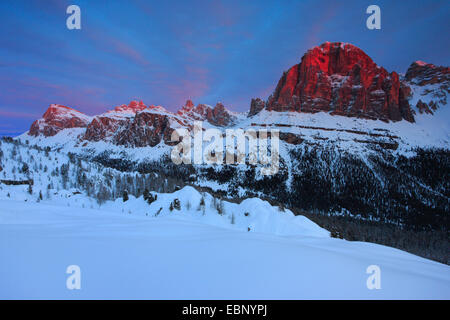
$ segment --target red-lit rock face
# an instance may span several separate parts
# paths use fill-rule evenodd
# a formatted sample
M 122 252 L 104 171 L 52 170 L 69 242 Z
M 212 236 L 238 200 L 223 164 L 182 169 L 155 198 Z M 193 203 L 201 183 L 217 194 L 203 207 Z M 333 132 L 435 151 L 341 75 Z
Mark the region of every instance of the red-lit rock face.
M 123 104 L 125 105 L 118 106 L 114 108 L 114 111 L 119 112 L 130 112 L 135 113 L 143 110 L 148 107 L 141 101 L 131 101 L 128 105 Z
M 446 67 L 438 66 L 420 61 L 416 61 L 411 64 L 407 71 L 405 75 L 405 79 L 410 82 L 417 85 L 422 86 L 430 84 L 443 83 L 450 81 L 450 67 Z
M 206 114 L 208 109 L 210 109 L 211 108 L 204 104 L 198 104 L 196 107 L 194 104 L 191 100 L 187 100 L 184 106 L 179 110 L 178 110 L 177 114 L 183 117 L 188 118 L 195 120 L 200 120 L 202 121 L 206 119 Z
M 186 104 L 176 113 L 179 115 L 188 118 L 192 120 L 207 121 L 212 124 L 218 126 L 227 126 L 233 121 L 233 117 L 224 106 L 221 102 L 217 103 L 215 107 L 213 108 L 204 104 L 198 104 L 196 107 L 191 100 L 187 100 Z
M 109 137 L 113 136 L 118 129 L 128 121 L 128 119 L 122 119 L 115 117 L 109 117 L 104 115 L 102 116 L 96 116 L 88 125 L 83 139 L 91 141 L 99 141 Z
M 437 66 L 420 61 L 416 61 L 411 64 L 406 73 L 405 78 L 415 89 L 423 97 L 416 102 L 416 108 L 419 113 L 424 113 L 433 114 L 439 107 L 447 105 L 447 97 L 450 92 L 450 68 L 448 67 Z
M 51 105 L 41 120 L 35 120 L 30 129 L 30 134 L 36 136 L 42 134 L 46 136 L 51 136 L 65 128 L 83 127 L 87 129 L 79 139 L 87 141 L 108 141 L 118 145 L 133 147 L 155 146 L 163 140 L 170 145 L 171 134 L 173 130 L 170 126 L 171 122 L 183 126 L 190 126 L 194 120 L 207 121 L 218 126 L 225 126 L 231 123 L 233 117 L 220 102 L 213 108 L 204 104 L 194 105 L 189 99 L 186 104 L 177 114 L 173 114 L 159 106 L 147 106 L 141 101 L 133 101 L 129 104 L 116 107 L 112 110 L 91 118 L 73 109 L 58 105 Z
M 129 122 L 118 131 L 114 138 L 115 144 L 130 147 L 138 147 L 155 146 L 160 143 L 163 138 L 166 141 L 170 141 L 172 129 L 170 127 L 167 115 L 158 114 L 146 112 L 139 112 L 135 117 L 130 119 Z
M 68 107 L 56 104 L 52 104 L 43 115 L 42 119 L 37 120 L 33 122 L 29 131 L 29 134 L 33 136 L 42 135 L 48 137 L 54 135 L 63 129 L 67 128 L 86 127 L 91 119 L 88 116 L 80 112 Z
M 260 99 L 252 99 L 248 116 L 252 116 L 264 109 L 276 111 L 308 112 L 312 113 L 322 111 L 339 115 L 396 121 L 404 119 L 414 123 L 413 113 L 407 100 L 412 97 L 416 108 L 415 112 L 432 114 L 441 106 L 447 104 L 447 96 L 450 91 L 450 67 L 439 67 L 419 61 L 413 63 L 408 70 L 403 83 L 396 72 L 389 73 L 383 68 L 376 65 L 363 51 L 352 45 L 339 43 L 326 43 L 308 51 L 299 63 L 283 74 L 273 94 L 266 102 Z M 163 141 L 170 145 L 170 136 L 175 127 L 183 127 L 190 128 L 195 120 L 206 121 L 215 126 L 225 127 L 236 122 L 240 118 L 228 110 L 220 102 L 214 108 L 204 104 L 196 105 L 189 99 L 176 114 L 169 112 L 160 106 L 147 106 L 141 101 L 132 101 L 127 105 L 116 106 L 113 110 L 94 117 L 90 117 L 71 108 L 54 104 L 50 106 L 41 119 L 35 121 L 29 131 L 30 135 L 52 136 L 66 128 L 86 128 L 83 135 L 76 131 L 80 140 L 95 141 L 107 141 L 117 145 L 132 147 L 154 146 Z M 293 144 L 301 143 L 302 139 L 299 135 L 280 135 L 280 139 Z
M 190 99 L 186 101 L 185 107 L 188 108 L 193 108 L 194 106 L 194 102 L 193 104 L 192 99 L 191 101 Z
M 269 99 L 266 107 L 268 110 L 281 111 L 313 112 L 324 111 L 334 114 L 367 118 L 371 119 L 392 120 L 396 121 L 404 119 L 413 122 L 413 118 L 406 95 L 408 92 L 407 85 L 401 83 L 397 73 L 393 72 L 389 74 L 384 68 L 379 67 L 361 50 L 353 45 L 340 43 L 324 43 L 320 47 L 316 47 L 308 51 L 303 57 L 300 64 L 295 65 L 283 74 L 273 94 Z
M 83 139 L 90 141 L 109 141 L 117 145 L 121 145 L 129 147 L 137 147 L 154 146 L 160 143 L 162 139 L 170 143 L 171 134 L 173 130 L 170 126 L 168 113 L 164 108 L 157 106 L 146 106 L 141 102 L 132 101 L 128 106 L 124 105 L 117 107 L 112 111 L 107 112 L 94 118 L 88 126 Z

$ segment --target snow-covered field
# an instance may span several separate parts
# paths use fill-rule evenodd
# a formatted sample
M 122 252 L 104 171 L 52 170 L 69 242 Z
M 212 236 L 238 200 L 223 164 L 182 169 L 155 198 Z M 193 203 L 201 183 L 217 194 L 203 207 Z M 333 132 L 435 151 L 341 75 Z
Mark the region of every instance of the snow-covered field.
M 122 200 L 108 201 L 100 207 L 83 195 L 62 194 L 38 203 L 29 198 L 25 186 L 8 186 L 7 190 L 16 189 L 13 197 L 7 197 L 3 191 L 0 198 L 0 299 L 266 299 L 450 299 L 450 267 L 391 248 L 374 244 L 341 240 L 328 237 L 328 233 L 304 217 L 295 217 L 287 210 L 283 212 L 259 199 L 247 199 L 242 204 L 223 203 L 224 215 L 217 214 L 211 195 L 203 194 L 205 211 L 199 205 L 202 195 L 189 186 L 172 194 L 158 194 L 157 200 L 147 207 L 148 213 L 138 209 L 146 207 L 143 199 L 131 197 L 125 204 Z M 77 264 L 81 270 L 81 290 L 66 289 L 66 267 Z M 381 289 L 369 290 L 365 284 L 370 275 L 365 272 L 369 265 L 378 265 L 381 271 Z M 168 208 L 175 198 L 180 200 L 182 210 Z M 164 207 L 156 217 L 155 207 Z
M 142 190 L 154 176 L 122 173 L 82 160 L 72 159 L 62 152 L 41 150 L 28 146 L 2 141 L 1 148 L 2 169 L 0 175 L 1 180 L 34 180 L 32 190 L 26 185 L 6 185 L 0 182 L 0 299 L 7 299 L 288 299 L 415 299 L 450 299 L 450 267 L 389 247 L 363 242 L 352 242 L 331 238 L 328 232 L 303 216 L 294 216 L 292 212 L 257 198 L 250 198 L 238 203 L 224 201 L 188 186 L 172 193 L 152 193 L 153 202 L 144 200 Z M 76 265 L 81 268 L 81 290 L 70 290 L 66 288 L 67 266 Z M 379 266 L 381 273 L 381 289 L 368 290 L 366 269 L 372 265 Z M 121 188 L 124 184 L 132 190 L 127 201 L 123 201 Z

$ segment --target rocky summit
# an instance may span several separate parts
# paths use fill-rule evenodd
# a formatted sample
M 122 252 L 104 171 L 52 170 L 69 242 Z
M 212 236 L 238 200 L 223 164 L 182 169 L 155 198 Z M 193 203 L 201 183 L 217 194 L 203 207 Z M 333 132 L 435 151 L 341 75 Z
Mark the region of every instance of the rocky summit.
M 87 127 L 90 121 L 90 117 L 80 112 L 69 107 L 57 104 L 51 104 L 47 111 L 43 114 L 42 118 L 35 121 L 32 124 L 28 133 L 33 136 L 43 135 L 47 137 L 53 136 L 63 129 L 80 127 L 82 128 Z
M 268 100 L 266 107 L 268 110 L 281 111 L 290 111 L 314 113 L 321 111 L 329 112 L 333 114 L 371 119 L 389 120 L 398 121 L 404 119 L 410 122 L 414 122 L 414 118 L 408 102 L 409 87 L 399 79 L 399 75 L 395 72 L 390 73 L 378 65 L 366 54 L 360 49 L 352 45 L 339 42 L 334 43 L 326 42 L 320 46 L 310 49 L 302 58 L 300 63 L 292 67 L 281 77 L 273 94 Z

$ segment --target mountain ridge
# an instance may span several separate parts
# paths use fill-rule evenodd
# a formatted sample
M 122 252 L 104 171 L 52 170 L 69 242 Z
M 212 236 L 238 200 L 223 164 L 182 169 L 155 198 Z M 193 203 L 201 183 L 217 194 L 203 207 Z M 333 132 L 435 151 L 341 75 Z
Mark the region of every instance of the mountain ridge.
M 436 66 L 422 61 L 412 62 L 404 77 L 400 77 L 395 71 L 389 73 L 383 68 L 379 66 L 359 48 L 350 44 L 338 42 L 326 42 L 307 51 L 299 63 L 283 73 L 273 94 L 265 101 L 259 98 L 252 99 L 246 118 L 252 119 L 264 110 L 282 114 L 286 112 L 305 114 L 327 113 L 333 116 L 341 116 L 358 119 L 380 120 L 389 124 L 404 121 L 415 123 L 418 115 L 425 114 L 434 115 L 437 109 L 446 106 L 450 80 L 450 68 Z M 85 133 L 79 136 L 80 141 L 93 142 L 105 140 L 118 145 L 133 147 L 154 146 L 163 141 L 170 144 L 170 133 L 178 127 L 192 128 L 193 121 L 204 121 L 213 127 L 222 128 L 250 125 L 245 120 L 245 115 L 231 112 L 220 101 L 213 107 L 201 103 L 196 105 L 189 99 L 177 112 L 170 112 L 161 106 L 147 105 L 141 101 L 133 100 L 127 105 L 123 104 L 98 115 L 88 116 L 74 109 L 52 103 L 41 119 L 35 120 L 27 135 L 50 137 L 65 129 L 85 128 Z M 266 117 L 265 122 L 272 121 Z

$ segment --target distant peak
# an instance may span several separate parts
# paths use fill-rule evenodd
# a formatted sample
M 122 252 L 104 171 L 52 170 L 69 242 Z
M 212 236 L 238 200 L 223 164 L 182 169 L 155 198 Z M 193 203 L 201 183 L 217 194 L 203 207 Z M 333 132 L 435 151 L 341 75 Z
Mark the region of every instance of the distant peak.
M 139 110 L 145 108 L 146 108 L 146 106 L 141 99 L 140 101 L 137 100 L 132 100 L 128 105 L 127 107 L 130 109 L 135 109 Z
M 347 51 L 362 51 L 361 49 L 354 45 L 349 43 L 341 42 L 325 42 L 320 45 L 314 47 L 307 51 L 311 51 L 315 49 L 319 49 L 322 53 L 328 53 L 332 51 L 339 50 L 341 49 Z
M 49 109 L 59 109 L 59 108 L 63 109 L 74 110 L 74 109 L 63 105 L 57 104 L 50 104 Z
M 74 109 L 63 105 L 57 104 L 51 104 L 44 114 L 42 118 L 34 121 L 28 133 L 33 136 L 43 135 L 48 137 L 54 135 L 63 129 L 67 128 L 71 128 L 86 127 L 91 119 L 91 118 L 83 113 L 78 111 Z
M 419 66 L 433 66 L 433 65 L 420 60 L 418 60 L 412 63 L 415 64 Z
M 440 83 L 443 85 L 448 86 L 450 79 L 450 67 L 438 66 L 418 60 L 412 63 L 409 67 L 405 75 L 405 79 L 410 82 L 417 85 L 423 86 L 423 85 Z
M 74 116 L 86 116 L 85 114 L 70 107 L 58 104 L 50 104 L 49 108 L 46 111 L 43 116 L 44 119 L 46 119 L 63 116 L 65 115 Z
M 177 112 L 177 114 L 181 115 L 185 115 L 194 113 L 203 114 L 203 106 L 204 105 L 200 104 L 196 107 L 195 106 L 191 99 L 188 99 L 182 107 Z

